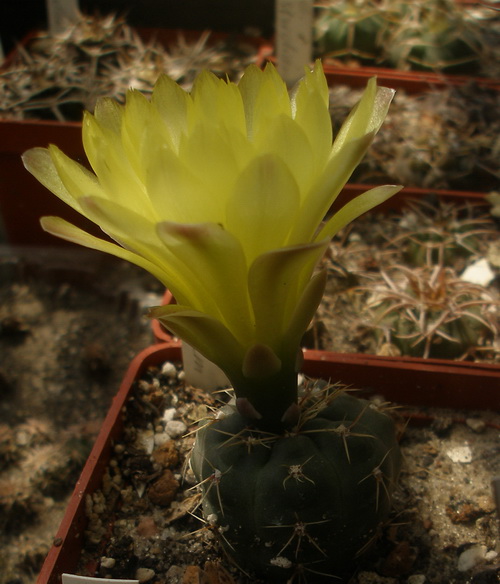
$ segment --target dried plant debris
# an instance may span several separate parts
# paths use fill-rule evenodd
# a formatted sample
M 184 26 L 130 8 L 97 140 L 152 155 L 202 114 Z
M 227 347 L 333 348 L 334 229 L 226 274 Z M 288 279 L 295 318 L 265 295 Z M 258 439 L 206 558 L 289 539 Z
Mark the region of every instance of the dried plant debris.
M 379 184 L 389 182 L 430 189 L 440 189 L 486 191 L 498 189 L 500 185 L 500 93 L 471 83 L 462 86 L 431 90 L 425 93 L 410 95 L 402 91 L 397 91 L 385 123 L 365 158 L 351 177 L 354 182 Z M 349 110 L 361 95 L 359 91 L 340 86 L 331 88 L 331 114 L 334 125 L 337 129 Z
M 134 88 L 146 93 L 151 91 L 159 75 L 165 73 L 189 90 L 197 73 L 204 69 L 209 69 L 218 75 L 236 79 L 246 66 L 256 59 L 256 49 L 253 45 L 230 40 L 213 42 L 209 32 L 201 33 L 196 40 L 189 41 L 180 34 L 173 41 L 171 46 L 165 47 L 156 39 L 145 41 L 119 16 L 93 17 L 82 14 L 78 22 L 60 34 L 40 33 L 24 45 L 18 47 L 14 61 L 0 75 L 0 117 L 16 119 L 31 118 L 80 121 L 83 109 L 93 111 L 97 98 L 110 95 L 122 102 L 128 88 Z
M 330 61 L 352 64 L 376 65 L 408 70 L 426 70 L 478 75 L 493 77 L 498 76 L 500 65 L 496 51 L 500 38 L 500 16 L 486 6 L 466 7 L 454 0 L 415 0 L 411 3 L 399 0 L 319 0 L 315 4 L 314 37 L 316 55 Z

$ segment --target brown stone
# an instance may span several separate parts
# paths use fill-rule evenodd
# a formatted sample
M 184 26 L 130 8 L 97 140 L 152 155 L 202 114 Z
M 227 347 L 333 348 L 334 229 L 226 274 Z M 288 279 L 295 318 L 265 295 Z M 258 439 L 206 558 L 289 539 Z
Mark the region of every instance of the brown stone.
M 153 451 L 152 456 L 154 461 L 166 468 L 174 468 L 178 464 L 179 460 L 179 455 L 173 440 L 169 440 L 163 444 Z
M 156 505 L 168 507 L 175 498 L 180 486 L 178 481 L 175 478 L 171 470 L 166 469 L 160 477 L 152 484 L 147 493 L 150 500 Z
M 408 541 L 401 541 L 396 544 L 383 563 L 383 574 L 392 577 L 399 577 L 409 573 L 411 571 L 417 556 L 417 550 L 410 545 Z
M 189 565 L 186 569 L 183 576 L 182 584 L 200 584 L 200 568 L 193 565 Z
M 216 562 L 211 562 L 209 561 L 205 563 L 201 584 L 235 584 L 234 580 L 230 574 L 220 563 Z
M 152 537 L 158 534 L 158 528 L 153 518 L 151 517 L 141 517 L 136 529 L 137 533 L 141 536 L 146 537 Z

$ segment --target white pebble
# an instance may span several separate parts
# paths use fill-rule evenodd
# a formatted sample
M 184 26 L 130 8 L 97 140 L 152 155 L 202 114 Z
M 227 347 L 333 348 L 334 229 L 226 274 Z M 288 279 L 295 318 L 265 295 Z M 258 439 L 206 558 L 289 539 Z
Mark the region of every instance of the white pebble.
M 475 545 L 462 552 L 458 559 L 457 564 L 457 568 L 460 572 L 464 572 L 469 570 L 479 563 L 485 559 L 486 554 L 487 550 L 486 546 L 482 545 Z
M 145 568 L 138 568 L 136 572 L 136 578 L 139 582 L 139 584 L 142 584 L 150 581 L 155 575 L 155 571 L 151 569 Z
M 177 377 L 177 370 L 174 364 L 170 362 L 165 362 L 162 367 L 161 370 L 161 374 L 173 379 Z
M 495 274 L 492 270 L 487 259 L 483 258 L 468 266 L 461 275 L 460 279 L 467 282 L 484 286 L 488 286 L 492 282 L 495 277 Z
M 116 563 L 116 560 L 113 558 L 106 557 L 102 557 L 100 562 L 101 566 L 101 567 L 109 569 L 114 567 Z
M 467 418 L 466 421 L 467 426 L 473 431 L 477 433 L 481 433 L 486 429 L 486 425 L 484 421 L 480 419 L 474 418 Z
M 186 424 L 179 420 L 172 420 L 166 423 L 165 432 L 172 438 L 176 438 L 182 436 L 186 432 L 187 428 Z
M 164 431 L 156 433 L 155 432 L 154 439 L 154 443 L 156 448 L 161 446 L 170 440 L 171 438 L 170 434 Z
M 166 423 L 170 421 L 173 420 L 176 414 L 176 408 L 167 408 L 164 412 L 162 416 L 162 420 L 165 424 Z
M 472 459 L 472 453 L 471 448 L 467 445 L 456 447 L 451 449 L 446 452 L 447 455 L 453 462 L 465 464 L 471 463 Z

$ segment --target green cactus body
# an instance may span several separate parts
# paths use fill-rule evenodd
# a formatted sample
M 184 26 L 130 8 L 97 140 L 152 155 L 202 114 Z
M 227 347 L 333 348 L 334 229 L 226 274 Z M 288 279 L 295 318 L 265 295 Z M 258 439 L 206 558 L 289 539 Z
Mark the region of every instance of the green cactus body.
M 401 8 L 401 17 L 399 22 L 385 38 L 384 48 L 390 65 L 400 68 L 409 68 L 417 70 L 441 70 L 458 73 L 473 72 L 484 53 L 481 36 L 475 26 L 464 18 L 463 12 L 453 1 L 443 0 L 437 3 L 415 2 L 405 10 Z
M 429 337 L 415 336 L 415 324 L 396 313 L 392 313 L 392 322 L 391 327 L 393 331 L 392 343 L 400 349 L 401 354 L 416 357 L 424 357 L 444 359 L 454 359 L 462 357 L 469 350 L 480 344 L 480 340 L 487 335 L 490 331 L 486 323 L 481 320 L 482 314 L 479 306 L 470 306 L 467 314 L 449 315 L 447 320 L 437 326 L 435 334 Z M 442 319 L 443 311 L 438 309 L 434 310 L 428 309 L 426 316 L 429 324 L 429 328 Z
M 314 29 L 315 33 L 315 46 L 318 56 L 341 57 L 354 57 L 370 61 L 374 60 L 380 55 L 379 38 L 385 26 L 385 20 L 382 12 L 375 7 L 376 6 L 349 2 L 319 7 Z
M 401 266 L 395 266 L 390 273 L 383 273 L 383 281 L 372 286 L 373 294 L 368 303 L 367 309 L 371 325 L 385 342 L 389 341 L 405 355 L 429 358 L 442 358 L 447 359 L 460 358 L 480 345 L 484 338 L 496 334 L 496 326 L 491 317 L 490 307 L 494 305 L 494 300 L 483 286 L 467 282 L 457 277 L 452 269 L 437 265 L 420 267 L 412 270 Z
M 309 573 L 316 583 L 321 575 L 343 577 L 355 559 L 375 538 L 379 528 L 387 518 L 391 505 L 391 496 L 396 484 L 401 458 L 392 419 L 366 401 L 338 391 L 326 406 L 313 416 L 303 415 L 296 428 L 280 436 L 252 429 L 242 417 L 231 408 L 225 408 L 225 416 L 205 425 L 199 430 L 191 461 L 192 467 L 202 486 L 204 516 L 220 535 L 223 546 L 241 568 L 268 578 L 269 582 L 294 581 Z

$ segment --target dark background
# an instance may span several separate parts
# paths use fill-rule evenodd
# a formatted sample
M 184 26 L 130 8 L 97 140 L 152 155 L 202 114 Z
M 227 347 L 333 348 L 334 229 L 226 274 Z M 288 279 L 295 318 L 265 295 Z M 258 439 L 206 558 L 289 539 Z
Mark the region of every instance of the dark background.
M 263 36 L 269 36 L 273 34 L 274 12 L 274 0 L 80 0 L 80 9 L 84 12 L 106 14 L 110 12 L 116 12 L 126 17 L 128 23 L 133 26 L 148 27 L 205 29 L 244 32 L 248 29 L 255 29 Z M 29 31 L 35 29 L 46 28 L 45 0 L 0 0 L 0 35 L 5 53 L 9 52 L 18 41 Z

